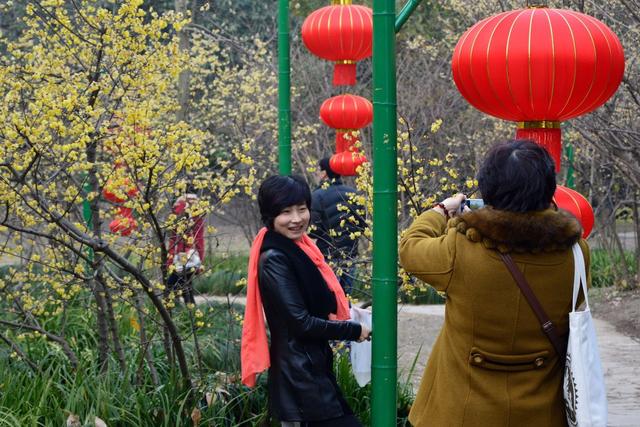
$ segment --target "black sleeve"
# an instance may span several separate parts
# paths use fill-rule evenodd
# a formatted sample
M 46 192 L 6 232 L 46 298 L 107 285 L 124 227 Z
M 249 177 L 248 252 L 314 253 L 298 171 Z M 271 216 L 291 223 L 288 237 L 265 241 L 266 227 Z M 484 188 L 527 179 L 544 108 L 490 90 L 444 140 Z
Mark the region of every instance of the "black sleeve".
M 271 249 L 262 254 L 260 261 L 260 287 L 262 294 L 262 298 L 266 301 L 286 319 L 292 335 L 301 338 L 336 340 L 357 340 L 361 333 L 361 325 L 355 322 L 326 320 L 310 314 L 300 292 L 288 258 L 281 252 Z

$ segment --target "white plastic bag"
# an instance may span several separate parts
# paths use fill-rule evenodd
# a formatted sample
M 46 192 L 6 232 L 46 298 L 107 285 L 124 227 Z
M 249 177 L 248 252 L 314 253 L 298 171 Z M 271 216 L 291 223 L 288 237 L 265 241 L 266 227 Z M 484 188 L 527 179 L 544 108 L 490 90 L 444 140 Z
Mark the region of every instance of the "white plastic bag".
M 199 254 L 196 249 L 190 249 L 186 252 L 181 252 L 174 255 L 173 265 L 174 265 L 177 272 L 180 273 L 186 268 L 187 270 L 192 269 L 198 269 L 202 264 Z
M 575 267 L 572 310 L 569 315 L 569 335 L 563 389 L 568 425 L 572 427 L 605 427 L 607 423 L 607 398 L 602 368 L 598 349 L 597 340 L 588 302 L 585 266 L 582 252 L 579 244 L 574 244 L 573 249 Z M 585 299 L 585 310 L 576 312 L 576 305 L 578 294 L 582 287 Z
M 356 380 L 359 386 L 363 387 L 371 381 L 371 353 L 372 349 L 371 345 L 371 341 L 366 340 L 360 343 L 352 342 L 350 354 L 352 369 Z M 351 320 L 363 324 L 371 330 L 372 322 L 372 313 L 368 310 L 353 306 L 350 308 Z

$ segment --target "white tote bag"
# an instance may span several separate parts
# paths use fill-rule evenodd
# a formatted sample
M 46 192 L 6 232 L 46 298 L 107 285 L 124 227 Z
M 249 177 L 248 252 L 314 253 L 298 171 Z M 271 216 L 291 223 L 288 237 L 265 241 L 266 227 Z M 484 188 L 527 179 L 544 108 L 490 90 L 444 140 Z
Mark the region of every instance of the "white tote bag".
M 371 379 L 371 351 L 372 353 L 371 341 L 367 340 L 359 343 L 355 341 L 351 343 L 350 357 L 354 376 L 359 386 L 364 387 Z M 351 320 L 365 325 L 371 330 L 372 316 L 371 311 L 357 307 L 354 304 L 350 309 Z
M 563 391 L 566 409 L 567 420 L 570 427 L 605 427 L 607 423 L 607 400 L 604 380 L 595 331 L 588 303 L 586 276 L 583 254 L 579 244 L 574 244 L 573 251 L 575 268 L 574 277 L 572 310 L 569 315 L 569 335 L 563 387 Z M 581 311 L 576 311 L 577 298 L 582 287 L 585 300 L 585 309 Z

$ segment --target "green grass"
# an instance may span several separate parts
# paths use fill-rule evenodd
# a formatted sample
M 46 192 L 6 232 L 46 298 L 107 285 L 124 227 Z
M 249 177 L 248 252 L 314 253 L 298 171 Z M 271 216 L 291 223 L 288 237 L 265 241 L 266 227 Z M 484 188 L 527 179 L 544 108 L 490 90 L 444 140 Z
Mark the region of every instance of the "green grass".
M 215 295 L 226 295 L 230 294 L 234 295 L 246 292 L 244 286 L 238 286 L 238 281 L 246 278 L 247 271 L 248 255 L 233 254 L 225 257 L 208 257 L 205 262 L 205 272 L 194 280 L 194 288 L 197 293 Z
M 250 389 L 240 384 L 240 346 L 241 324 L 238 317 L 243 312 L 243 307 L 211 303 L 198 306 L 206 325 L 197 331 L 203 358 L 201 371 L 197 368 L 193 340 L 185 333 L 184 348 L 198 392 L 192 395 L 182 385 L 180 375 L 166 362 L 159 332 L 152 332 L 155 326 L 149 325 L 154 338 L 150 351 L 155 355 L 155 364 L 159 377 L 159 385 L 154 385 L 146 365 L 139 376 L 139 365 L 142 355 L 136 333 L 131 323 L 132 309 L 122 303 L 116 307 L 120 334 L 126 357 L 126 369 L 120 370 L 116 360 L 111 358 L 107 372 L 101 372 L 97 362 L 97 338 L 95 332 L 95 317 L 85 296 L 70 302 L 66 314 L 50 317 L 44 324 L 53 331 L 58 331 L 64 322 L 68 339 L 79 359 L 79 366 L 74 370 L 58 346 L 40 337 L 29 336 L 18 340 L 18 331 L 4 331 L 10 338 L 19 343 L 29 358 L 37 364 L 40 371 L 35 374 L 5 346 L 0 344 L 0 426 L 57 427 L 64 425 L 69 414 L 77 414 L 83 426 L 91 426 L 95 416 L 102 418 L 110 426 L 163 427 L 192 426 L 190 415 L 195 406 L 202 412 L 201 426 L 267 426 L 267 406 L 266 375 L 261 375 L 257 387 Z M 348 357 L 336 357 L 335 366 L 339 382 L 349 403 L 365 425 L 369 425 L 371 386 L 359 388 L 352 374 Z M 172 310 L 177 326 L 182 332 L 189 329 L 191 312 L 183 305 Z M 405 385 L 399 384 L 399 416 L 403 421 L 412 395 Z M 206 404 L 206 392 L 213 396 L 211 404 Z
M 591 279 L 593 287 L 604 287 L 616 285 L 621 278 L 623 257 L 619 254 L 613 255 L 602 249 L 591 249 Z M 637 274 L 637 267 L 635 255 L 634 251 L 624 251 L 624 260 L 632 274 Z

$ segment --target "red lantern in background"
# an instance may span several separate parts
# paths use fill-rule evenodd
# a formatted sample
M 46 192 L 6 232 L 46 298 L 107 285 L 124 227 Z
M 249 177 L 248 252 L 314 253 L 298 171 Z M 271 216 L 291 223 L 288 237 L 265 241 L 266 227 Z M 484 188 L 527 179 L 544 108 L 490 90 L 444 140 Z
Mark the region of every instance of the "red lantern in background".
M 120 207 L 118 214 L 114 220 L 110 222 L 109 227 L 110 231 L 115 234 L 119 234 L 122 236 L 127 236 L 131 234 L 131 232 L 137 228 L 137 222 L 134 218 L 131 208 Z
M 349 151 L 347 150 L 342 152 L 334 154 L 329 161 L 330 168 L 336 173 L 343 176 L 355 176 L 357 173 L 357 168 L 368 160 L 364 155 L 357 151 Z
M 112 181 L 108 180 L 106 185 L 103 187 L 102 194 L 105 200 L 117 204 L 125 202 L 127 200 L 120 197 L 111 190 L 113 188 Z M 123 189 L 124 194 L 131 198 L 134 197 L 138 194 L 138 189 L 133 185 L 131 185 L 129 179 L 125 177 L 124 185 L 127 189 Z
M 568 10 L 536 7 L 501 13 L 480 21 L 464 33 L 455 48 L 452 61 L 453 78 L 461 94 L 475 107 L 483 112 L 502 119 L 519 122 L 516 139 L 532 139 L 546 148 L 555 160 L 557 172 L 560 167 L 561 143 L 560 122 L 590 112 L 605 103 L 617 90 L 624 72 L 624 53 L 619 38 L 604 24 L 591 16 Z
M 368 126 L 371 122 L 373 118 L 373 107 L 371 102 L 365 98 L 354 95 L 346 94 L 329 98 L 323 102 L 320 108 L 320 117 L 325 124 L 330 127 L 336 129 L 336 153 L 344 151 L 354 144 L 358 137 L 353 134 L 345 138 L 345 135 L 351 131 Z
M 352 5 L 350 0 L 333 0 L 332 5 L 321 8 L 313 12 L 305 19 L 301 31 L 302 38 L 305 45 L 313 54 L 327 60 L 335 62 L 333 81 L 333 85 L 354 85 L 356 81 L 356 62 L 372 55 L 372 38 L 373 32 L 372 9 L 358 5 Z
M 336 153 L 330 160 L 330 166 L 334 172 L 346 176 L 356 175 L 356 168 L 367 161 L 366 157 L 358 151 L 356 144 L 359 140 L 356 130 L 370 124 L 373 117 L 373 107 L 370 101 L 360 96 L 346 94 L 333 97 L 324 101 L 320 108 L 320 116 L 323 122 L 336 130 Z
M 583 229 L 583 238 L 588 237 L 594 226 L 594 215 L 593 208 L 586 199 L 586 198 L 576 191 L 563 186 L 558 185 L 555 193 L 553 197 L 553 201 L 558 207 L 567 211 L 574 215 L 582 225 Z

